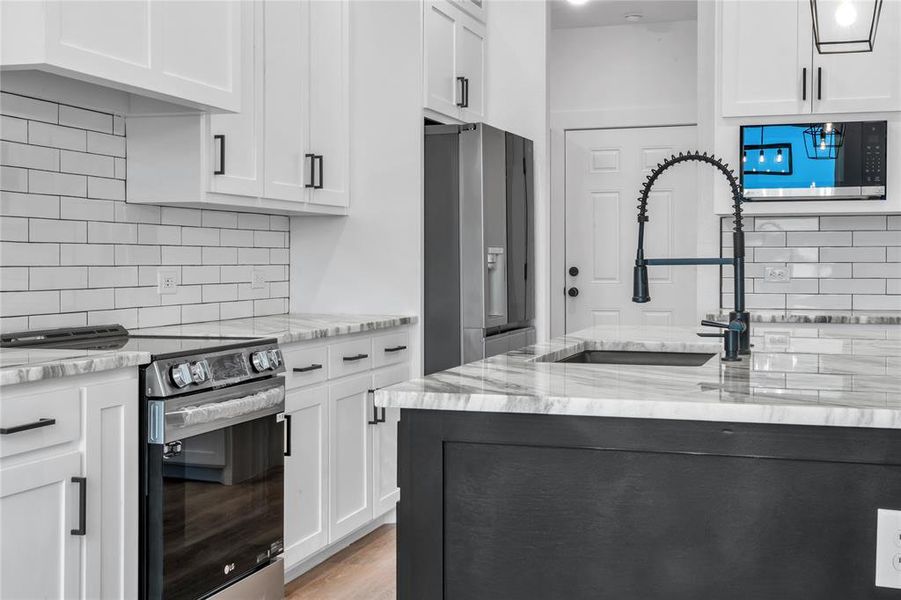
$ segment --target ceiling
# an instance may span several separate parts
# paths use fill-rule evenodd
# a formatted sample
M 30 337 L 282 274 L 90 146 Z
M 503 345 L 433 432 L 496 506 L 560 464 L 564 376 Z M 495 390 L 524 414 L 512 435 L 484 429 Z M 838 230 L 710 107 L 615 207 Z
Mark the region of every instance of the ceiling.
M 628 24 L 624 17 L 633 12 L 644 16 L 638 23 L 654 23 L 691 20 L 697 19 L 697 0 L 588 0 L 584 5 L 575 5 L 566 0 L 551 0 L 551 23 L 553 28 L 591 27 Z

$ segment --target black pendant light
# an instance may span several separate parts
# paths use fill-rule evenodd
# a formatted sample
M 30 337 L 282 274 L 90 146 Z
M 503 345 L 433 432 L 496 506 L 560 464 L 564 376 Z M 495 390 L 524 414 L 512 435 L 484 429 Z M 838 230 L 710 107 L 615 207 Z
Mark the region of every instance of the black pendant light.
M 814 41 L 819 54 L 857 53 L 873 51 L 883 0 L 810 0 L 813 26 Z

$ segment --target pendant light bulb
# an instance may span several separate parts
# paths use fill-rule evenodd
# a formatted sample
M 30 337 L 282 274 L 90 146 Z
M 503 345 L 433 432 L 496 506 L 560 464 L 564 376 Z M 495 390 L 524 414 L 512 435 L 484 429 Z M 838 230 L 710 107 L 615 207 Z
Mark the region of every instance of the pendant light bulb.
M 782 163 L 783 159 L 783 153 L 781 148 L 779 149 L 778 149 L 775 157 L 775 161 L 778 163 Z
M 764 150 L 760 150 L 758 160 L 759 163 L 764 163 L 766 159 L 765 156 Z
M 747 151 L 744 151 L 743 154 L 742 161 L 743 163 L 747 163 Z
M 833 125 L 831 122 L 827 122 L 824 127 L 825 134 L 826 133 L 831 133 L 833 129 Z
M 826 150 L 827 146 L 825 139 L 822 139 L 820 143 L 820 149 L 822 150 Z
M 858 13 L 852 1 L 848 0 L 843 0 L 836 9 L 834 15 L 836 23 L 841 27 L 847 28 L 853 25 L 857 20 Z

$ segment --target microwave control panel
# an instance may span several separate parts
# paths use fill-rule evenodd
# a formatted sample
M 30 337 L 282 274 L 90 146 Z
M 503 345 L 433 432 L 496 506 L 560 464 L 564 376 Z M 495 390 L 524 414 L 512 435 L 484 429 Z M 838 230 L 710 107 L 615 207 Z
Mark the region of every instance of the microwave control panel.
M 886 135 L 886 122 L 876 122 L 874 123 L 864 123 L 861 142 L 862 148 L 862 184 L 866 186 L 882 186 L 886 184 L 885 175 L 886 149 L 885 145 Z

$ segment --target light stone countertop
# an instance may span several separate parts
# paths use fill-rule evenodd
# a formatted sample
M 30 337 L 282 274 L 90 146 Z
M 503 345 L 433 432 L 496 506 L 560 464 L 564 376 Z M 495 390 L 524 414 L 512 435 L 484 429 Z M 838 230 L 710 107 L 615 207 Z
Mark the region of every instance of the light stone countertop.
M 885 325 L 901 325 L 901 311 L 863 312 L 839 311 L 834 312 L 822 311 L 791 311 L 765 310 L 751 309 L 751 323 L 804 323 L 829 324 L 862 324 Z M 711 311 L 706 318 L 724 322 L 729 320 L 729 310 Z M 898 303 L 901 307 L 901 296 L 898 296 Z
M 131 330 L 131 334 L 163 336 L 188 336 L 204 338 L 275 338 L 282 344 L 396 327 L 417 322 L 417 317 L 393 315 L 305 314 L 287 314 Z M 0 352 L 0 386 L 22 383 L 142 365 L 151 362 L 151 353 L 142 351 L 122 350 L 91 351 L 74 349 L 32 349 L 2 348 Z
M 901 325 L 816 325 L 755 323 L 752 329 L 753 353 L 738 363 L 722 363 L 717 356 L 698 367 L 610 365 L 547 362 L 587 349 L 608 350 L 700 352 L 722 353 L 721 341 L 696 338 L 697 328 L 658 328 L 598 327 L 376 391 L 376 405 L 414 409 L 691 420 L 901 429 Z

